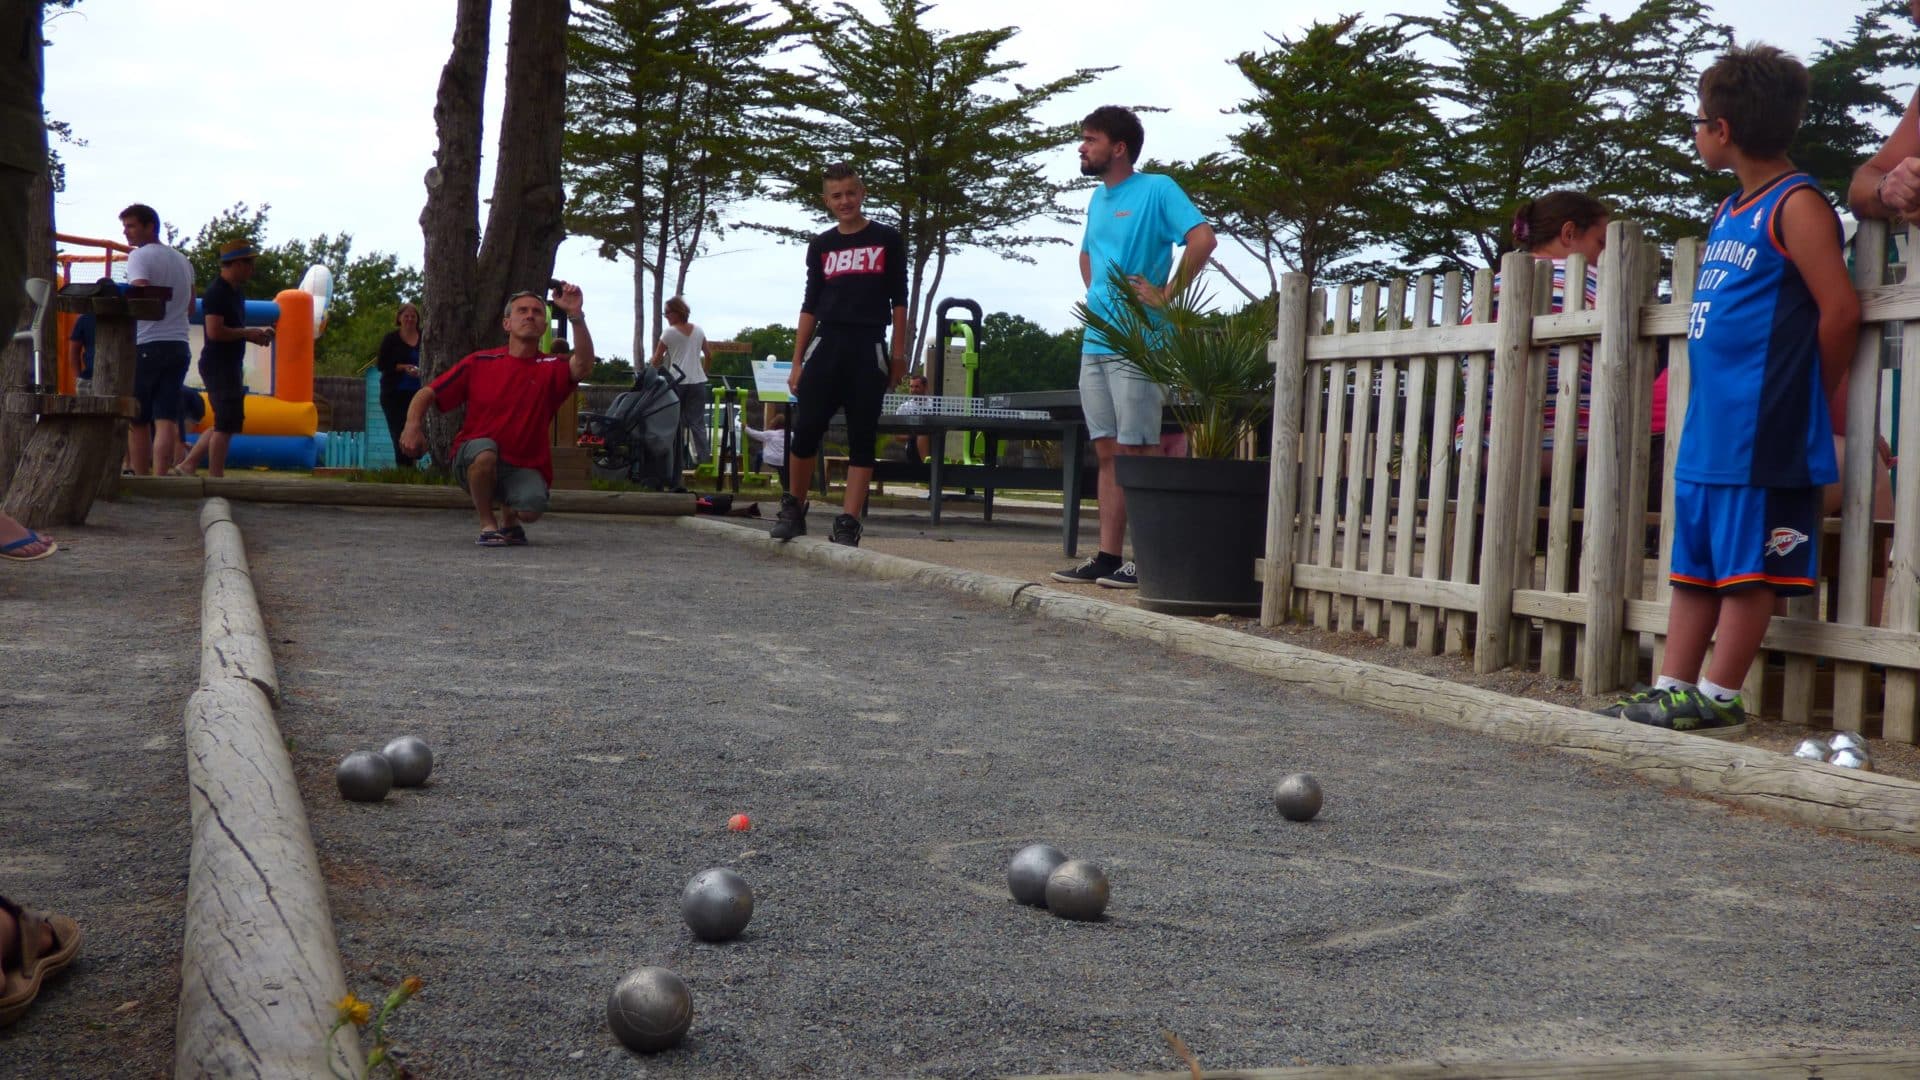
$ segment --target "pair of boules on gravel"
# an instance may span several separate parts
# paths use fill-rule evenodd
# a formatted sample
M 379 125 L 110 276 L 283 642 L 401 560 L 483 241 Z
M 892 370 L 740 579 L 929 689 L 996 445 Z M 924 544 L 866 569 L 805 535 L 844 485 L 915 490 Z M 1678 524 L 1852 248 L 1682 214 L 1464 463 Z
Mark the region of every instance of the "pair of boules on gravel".
M 1792 753 L 1793 757 L 1804 760 L 1821 761 L 1838 767 L 1863 771 L 1872 771 L 1871 759 L 1866 740 L 1856 732 L 1841 731 L 1836 733 L 1828 739 L 1810 738 L 1801 740 Z
M 677 973 L 663 967 L 647 966 L 630 972 L 618 982 L 607 1000 L 608 1027 L 623 1046 L 637 1052 L 652 1053 L 676 1046 L 689 1030 L 693 1013 L 691 991 Z M 705 942 L 722 942 L 738 936 L 750 921 L 754 906 L 753 891 L 742 875 L 728 868 L 710 868 L 695 875 L 683 889 L 681 900 L 682 919 L 695 936 Z
M 1021 848 L 1009 862 L 1007 874 L 1008 888 L 1014 899 L 1029 906 L 1044 907 L 1057 916 L 1078 921 L 1092 921 L 1101 918 L 1110 897 L 1110 884 L 1102 868 L 1091 861 L 1072 859 L 1053 845 L 1040 843 Z
M 336 770 L 336 783 L 342 797 L 355 802 L 380 802 L 395 787 L 416 787 L 424 785 L 432 770 L 433 754 L 427 743 L 415 736 L 402 736 L 391 741 L 380 751 L 355 751 L 342 760 Z

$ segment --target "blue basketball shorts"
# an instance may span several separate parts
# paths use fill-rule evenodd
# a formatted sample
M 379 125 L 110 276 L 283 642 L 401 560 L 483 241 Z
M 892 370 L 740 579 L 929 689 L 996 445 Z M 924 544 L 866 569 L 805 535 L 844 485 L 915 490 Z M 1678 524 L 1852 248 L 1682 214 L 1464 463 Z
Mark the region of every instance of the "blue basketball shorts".
M 1678 479 L 1674 481 L 1675 517 L 1670 575 L 1673 586 L 1722 592 L 1765 587 L 1784 597 L 1810 594 L 1816 588 L 1821 488 L 1772 489 L 1737 485 L 1702 484 Z

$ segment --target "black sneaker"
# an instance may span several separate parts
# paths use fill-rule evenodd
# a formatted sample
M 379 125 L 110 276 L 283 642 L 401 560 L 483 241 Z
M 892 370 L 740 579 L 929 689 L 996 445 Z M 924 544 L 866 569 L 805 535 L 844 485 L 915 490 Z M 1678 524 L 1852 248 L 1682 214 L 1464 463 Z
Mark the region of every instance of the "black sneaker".
M 858 548 L 863 532 L 862 522 L 853 515 L 843 513 L 836 516 L 831 527 L 830 538 L 832 543 Z
M 1645 684 L 1640 684 L 1612 704 L 1594 711 L 1602 715 L 1620 718 L 1628 707 L 1656 700 L 1660 692 Z
M 1649 700 L 1627 706 L 1621 716 L 1633 722 L 1684 732 L 1697 730 L 1738 726 L 1747 722 L 1743 704 L 1737 696 L 1732 702 L 1721 704 L 1697 688 L 1660 690 Z
M 784 542 L 798 536 L 805 536 L 807 531 L 806 520 L 807 504 L 801 503 L 789 494 L 783 494 L 775 522 L 769 534 L 772 539 Z
M 1137 569 L 1134 561 L 1129 560 L 1111 573 L 1097 579 L 1097 584 L 1103 587 L 1118 589 L 1134 589 L 1138 588 Z
M 1096 555 L 1074 568 L 1053 572 L 1051 576 L 1054 581 L 1072 584 L 1091 584 L 1121 568 L 1120 560 L 1108 556 Z

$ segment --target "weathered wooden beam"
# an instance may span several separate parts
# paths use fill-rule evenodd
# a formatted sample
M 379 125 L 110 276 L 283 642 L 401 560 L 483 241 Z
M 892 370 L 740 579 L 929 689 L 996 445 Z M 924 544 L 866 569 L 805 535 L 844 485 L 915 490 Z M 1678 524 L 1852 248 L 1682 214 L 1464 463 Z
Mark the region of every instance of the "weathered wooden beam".
M 1920 1075 L 1920 1051 L 1854 1052 L 1821 1049 L 1747 1054 L 1698 1054 L 1492 1062 L 1475 1060 L 1431 1061 L 1397 1064 L 1208 1070 L 1198 1074 L 1205 1080 L 1464 1080 L 1565 1080 L 1576 1077 L 1591 1080 L 1789 1080 L 1892 1080 Z M 1003 1080 L 1194 1080 L 1192 1070 L 1173 1072 L 1118 1072 L 1055 1074 L 1009 1077 Z

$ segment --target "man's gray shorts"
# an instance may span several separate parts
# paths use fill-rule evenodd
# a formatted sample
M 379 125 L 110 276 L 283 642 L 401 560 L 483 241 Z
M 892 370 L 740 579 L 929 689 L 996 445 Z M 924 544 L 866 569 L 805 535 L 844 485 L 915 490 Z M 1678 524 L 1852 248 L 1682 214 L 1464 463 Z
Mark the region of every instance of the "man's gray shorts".
M 549 492 L 545 479 L 538 470 L 511 465 L 496 459 L 496 473 L 492 501 L 517 511 L 544 513 L 549 508 Z M 468 489 L 468 471 L 481 453 L 492 451 L 497 455 L 498 448 L 494 439 L 474 438 L 463 443 L 456 455 L 453 471 L 463 491 Z
M 1090 439 L 1115 438 L 1119 444 L 1134 446 L 1157 446 L 1160 442 L 1165 391 L 1116 354 L 1082 354 L 1079 381 L 1082 410 Z

